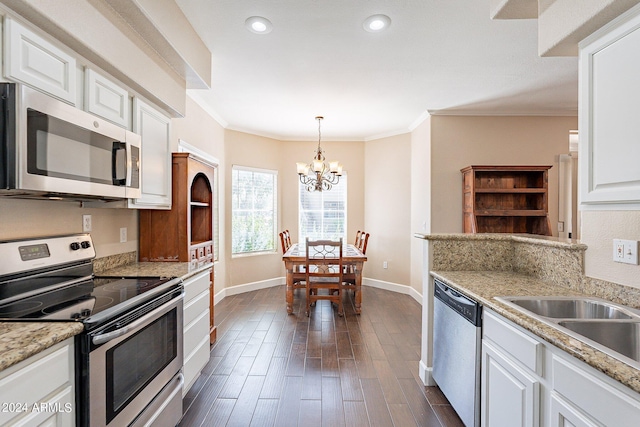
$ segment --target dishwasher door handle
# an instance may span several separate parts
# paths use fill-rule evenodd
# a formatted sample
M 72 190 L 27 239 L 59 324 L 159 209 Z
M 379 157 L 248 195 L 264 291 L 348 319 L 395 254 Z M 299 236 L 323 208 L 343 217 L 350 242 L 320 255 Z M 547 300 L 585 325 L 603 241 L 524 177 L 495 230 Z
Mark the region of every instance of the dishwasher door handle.
M 449 297 L 462 304 L 469 305 L 474 305 L 474 302 L 470 301 L 469 299 L 465 297 L 461 294 L 448 287 L 446 287 L 444 291 Z

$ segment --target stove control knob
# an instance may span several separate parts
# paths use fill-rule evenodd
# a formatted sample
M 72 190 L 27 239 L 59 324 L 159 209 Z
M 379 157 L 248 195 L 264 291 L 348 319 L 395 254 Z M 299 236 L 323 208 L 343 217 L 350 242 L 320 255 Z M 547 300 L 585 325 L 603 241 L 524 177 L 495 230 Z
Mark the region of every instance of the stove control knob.
M 81 314 L 79 313 L 74 313 L 71 315 L 71 319 L 77 320 L 81 318 Z
M 80 249 L 80 244 L 78 242 L 74 242 L 70 244 L 70 249 L 74 251 Z
M 81 316 L 84 318 L 86 318 L 90 316 L 91 314 L 91 310 L 89 309 L 83 309 L 81 312 Z
M 80 244 L 83 249 L 87 249 L 87 248 L 91 247 L 90 241 L 82 241 Z

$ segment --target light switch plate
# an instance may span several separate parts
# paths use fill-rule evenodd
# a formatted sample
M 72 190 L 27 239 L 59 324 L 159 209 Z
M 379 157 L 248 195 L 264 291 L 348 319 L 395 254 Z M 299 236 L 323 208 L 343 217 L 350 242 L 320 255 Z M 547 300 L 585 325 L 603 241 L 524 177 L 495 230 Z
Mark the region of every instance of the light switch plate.
M 633 240 L 613 239 L 613 260 L 616 262 L 625 263 L 634 265 L 638 265 L 638 241 Z

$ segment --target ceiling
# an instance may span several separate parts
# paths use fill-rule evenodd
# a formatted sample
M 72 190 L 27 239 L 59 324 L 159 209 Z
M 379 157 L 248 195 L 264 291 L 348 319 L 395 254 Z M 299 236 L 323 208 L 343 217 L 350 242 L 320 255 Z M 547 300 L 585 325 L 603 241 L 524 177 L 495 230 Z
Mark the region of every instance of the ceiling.
M 312 140 L 318 138 L 316 116 L 323 115 L 322 140 L 366 140 L 408 132 L 429 114 L 512 115 L 576 115 L 578 100 L 578 62 L 576 57 L 538 57 L 537 20 L 490 20 L 490 0 L 175 0 L 212 53 L 212 86 L 210 90 L 189 89 L 189 94 L 217 118 L 225 128 L 286 140 Z M 391 25 L 384 32 L 372 33 L 363 30 L 363 21 L 372 14 L 385 14 L 391 18 Z M 256 15 L 270 19 L 274 28 L 269 34 L 255 34 L 244 28 L 245 19 Z

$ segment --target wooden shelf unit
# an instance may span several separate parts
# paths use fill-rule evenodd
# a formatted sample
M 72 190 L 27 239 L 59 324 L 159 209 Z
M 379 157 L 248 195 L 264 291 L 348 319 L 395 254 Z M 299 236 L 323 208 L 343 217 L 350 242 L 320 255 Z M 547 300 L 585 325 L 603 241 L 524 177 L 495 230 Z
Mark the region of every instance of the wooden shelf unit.
M 213 261 L 214 250 L 213 245 L 213 205 L 214 197 L 213 188 L 215 172 L 214 167 L 185 152 L 172 154 L 172 210 L 140 210 L 139 217 L 139 261 L 191 262 L 196 265 Z M 210 343 L 216 340 L 216 332 L 214 320 L 214 274 L 211 268 L 210 283 Z
M 552 166 L 469 166 L 461 170 L 463 183 L 463 229 L 465 233 L 523 233 L 545 235 L 551 235 L 551 229 L 548 214 L 548 171 Z

